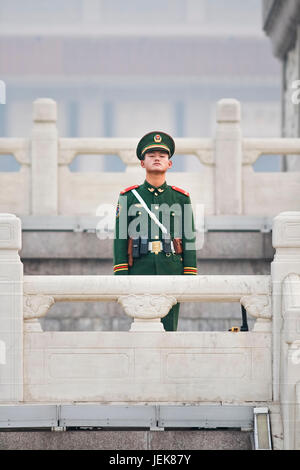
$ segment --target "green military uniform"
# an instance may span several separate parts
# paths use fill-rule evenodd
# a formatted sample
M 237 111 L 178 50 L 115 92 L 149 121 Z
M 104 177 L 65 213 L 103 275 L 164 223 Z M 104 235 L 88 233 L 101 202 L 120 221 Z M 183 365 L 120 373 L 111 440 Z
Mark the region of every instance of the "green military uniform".
M 146 179 L 143 184 L 130 187 L 122 191 L 119 197 L 116 214 L 114 246 L 114 275 L 197 275 L 194 224 L 190 197 L 188 192 L 174 186 L 169 186 L 166 182 L 159 187 L 152 186 Z M 162 132 L 146 134 L 137 147 L 137 157 L 142 158 L 143 148 L 169 148 L 171 157 L 174 151 L 171 138 Z M 148 207 L 165 227 L 173 242 L 172 250 L 161 250 L 166 248 L 162 243 L 151 244 L 152 252 L 148 247 L 150 242 L 163 242 L 165 236 L 161 228 L 151 220 L 144 207 L 134 194 L 133 189 L 140 195 Z M 133 259 L 133 263 L 131 267 L 128 257 L 128 237 L 132 236 L 131 231 L 139 232 L 140 240 L 146 240 L 144 253 Z M 179 306 L 178 302 L 162 320 L 166 331 L 176 331 L 178 322 Z M 177 255 L 174 251 L 174 238 L 181 239 L 182 252 Z M 162 136 L 159 146 L 155 140 L 152 144 L 152 136 Z M 190 226 L 188 232 L 185 227 L 188 222 Z

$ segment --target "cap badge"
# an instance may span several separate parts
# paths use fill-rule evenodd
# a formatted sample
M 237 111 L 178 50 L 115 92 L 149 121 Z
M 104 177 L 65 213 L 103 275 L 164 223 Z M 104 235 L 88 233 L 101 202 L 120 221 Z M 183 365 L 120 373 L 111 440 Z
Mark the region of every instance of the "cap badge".
M 158 134 L 157 133 L 154 137 L 154 141 L 157 143 L 160 143 L 162 141 L 162 137 Z

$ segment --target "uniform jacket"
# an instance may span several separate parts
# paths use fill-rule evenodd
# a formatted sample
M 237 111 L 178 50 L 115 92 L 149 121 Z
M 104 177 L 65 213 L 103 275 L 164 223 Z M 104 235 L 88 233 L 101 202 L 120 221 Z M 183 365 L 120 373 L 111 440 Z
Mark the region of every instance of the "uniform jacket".
M 154 274 L 161 275 L 197 275 L 197 267 L 195 242 L 196 238 L 192 208 L 189 193 L 177 187 L 164 184 L 159 187 L 152 186 L 145 180 L 143 184 L 127 188 L 120 193 L 116 211 L 116 217 L 114 243 L 114 275 L 150 275 Z M 164 235 L 161 229 L 153 222 L 140 202 L 132 192 L 132 188 L 136 190 L 141 196 L 149 208 L 166 228 L 172 238 L 182 238 L 182 254 L 167 254 L 162 251 L 157 254 L 149 252 L 133 259 L 133 266 L 128 265 L 128 237 L 137 232 L 150 241 L 162 241 Z

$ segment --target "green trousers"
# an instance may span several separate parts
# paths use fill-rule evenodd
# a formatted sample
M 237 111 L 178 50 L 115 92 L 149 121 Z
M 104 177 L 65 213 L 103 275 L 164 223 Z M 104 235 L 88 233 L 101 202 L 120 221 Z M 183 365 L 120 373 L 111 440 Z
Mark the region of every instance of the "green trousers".
M 171 309 L 165 317 L 161 320 L 163 324 L 166 331 L 177 331 L 179 312 L 180 305 L 181 304 L 177 303 Z

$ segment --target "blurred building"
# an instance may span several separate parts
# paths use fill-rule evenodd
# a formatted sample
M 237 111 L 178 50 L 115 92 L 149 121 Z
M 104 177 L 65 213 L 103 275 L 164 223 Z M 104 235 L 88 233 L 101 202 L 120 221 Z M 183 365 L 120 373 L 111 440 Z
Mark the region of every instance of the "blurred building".
M 280 135 L 280 87 L 281 71 L 279 61 L 272 56 L 271 47 L 261 28 L 261 0 L 159 0 L 57 0 L 0 0 L 0 78 L 6 82 L 7 104 L 0 107 L 0 136 L 26 136 L 31 132 L 32 101 L 39 97 L 50 97 L 58 101 L 60 136 L 97 136 L 138 137 L 152 129 L 162 129 L 177 137 L 209 137 L 214 134 L 215 104 L 220 98 L 231 97 L 241 101 L 244 136 L 271 137 Z M 118 171 L 123 169 L 122 163 L 115 156 L 78 156 L 71 166 L 73 171 L 88 169 Z M 280 171 L 280 157 L 264 160 L 263 156 L 255 165 L 256 170 Z M 193 156 L 174 160 L 173 171 L 185 170 L 200 164 Z M 2 157 L 0 171 L 13 169 L 11 160 Z
M 300 137 L 300 129 L 299 94 L 300 82 L 296 83 L 300 78 L 300 0 L 263 0 L 263 29 L 270 38 L 274 55 L 281 63 L 282 68 L 281 93 L 282 127 L 282 136 L 287 137 Z M 291 156 L 285 157 L 285 166 L 288 171 L 300 171 L 300 161 L 299 156 Z M 296 99 L 293 99 L 293 94 Z

